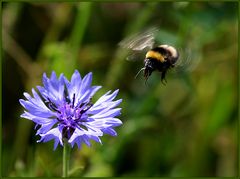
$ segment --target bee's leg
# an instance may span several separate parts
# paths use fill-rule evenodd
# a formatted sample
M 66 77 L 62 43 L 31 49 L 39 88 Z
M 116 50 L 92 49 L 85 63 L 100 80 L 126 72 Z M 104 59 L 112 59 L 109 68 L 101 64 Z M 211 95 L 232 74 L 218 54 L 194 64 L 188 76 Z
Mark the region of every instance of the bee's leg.
M 161 81 L 165 86 L 167 82 L 165 76 L 166 78 L 166 72 L 168 71 L 163 71 L 161 75 Z
M 150 75 L 150 72 L 148 71 L 144 71 L 147 73 L 144 75 L 145 79 L 145 86 L 147 83 L 147 81 Z

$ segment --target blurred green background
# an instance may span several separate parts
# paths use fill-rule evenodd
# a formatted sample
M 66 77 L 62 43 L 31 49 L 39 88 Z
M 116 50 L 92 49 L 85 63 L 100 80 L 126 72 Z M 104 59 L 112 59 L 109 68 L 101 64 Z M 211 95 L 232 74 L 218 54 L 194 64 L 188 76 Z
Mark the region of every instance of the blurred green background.
M 31 88 L 41 84 L 42 73 L 47 72 L 48 76 L 54 69 L 58 74 L 63 73 L 69 78 L 75 69 L 79 70 L 82 76 L 91 71 L 93 72 L 93 84 L 104 86 L 95 96 L 95 100 L 110 89 L 120 89 L 118 97 L 123 99 L 122 108 L 122 114 L 119 118 L 123 121 L 123 125 L 117 128 L 118 137 L 103 136 L 103 145 L 93 142 L 91 149 L 85 146 L 80 150 L 74 148 L 71 153 L 70 167 L 72 176 L 162 176 L 171 177 L 214 176 L 224 176 L 229 177 L 236 176 L 238 172 L 237 134 L 238 130 L 238 97 L 237 93 L 238 79 L 238 2 L 181 2 L 121 3 L 99 2 L 89 3 L 85 2 L 75 3 L 39 3 L 5 2 L 2 6 L 2 35 L 3 57 L 2 65 L 3 75 L 2 88 L 3 92 L 2 101 L 3 110 L 2 151 L 2 176 L 61 176 L 62 162 L 62 147 L 58 147 L 56 151 L 53 151 L 53 142 L 43 143 L 36 143 L 40 136 L 35 136 L 34 124 L 30 121 L 19 118 L 23 110 L 18 101 L 23 95 L 24 91 L 31 93 Z M 160 44 L 167 43 L 183 50 L 180 56 L 190 59 L 191 70 L 183 69 L 179 72 L 174 69 L 167 74 L 167 86 L 163 85 L 160 80 L 160 74 L 156 72 L 150 77 L 146 86 L 141 75 L 135 80 L 134 76 L 143 65 L 143 61 L 130 62 L 126 60 L 128 52 L 118 46 L 118 42 L 132 34 L 138 33 L 153 26 L 160 28 L 155 40 Z

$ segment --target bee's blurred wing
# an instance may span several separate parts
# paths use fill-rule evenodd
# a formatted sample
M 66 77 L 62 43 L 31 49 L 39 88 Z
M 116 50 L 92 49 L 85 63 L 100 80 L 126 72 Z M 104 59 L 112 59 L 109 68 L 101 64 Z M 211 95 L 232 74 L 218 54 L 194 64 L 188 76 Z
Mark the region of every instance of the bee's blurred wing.
M 121 41 L 119 44 L 122 48 L 131 49 L 137 51 L 144 50 L 142 49 L 148 48 L 152 48 L 154 44 L 154 38 L 155 34 L 158 30 L 158 29 L 154 27 L 155 28 L 151 28 L 144 32 L 136 35 L 131 36 Z
M 198 55 L 194 54 L 194 52 L 188 48 L 189 49 L 181 50 L 180 52 L 180 56 L 175 65 L 177 69 L 177 71 L 181 72 L 182 71 L 192 71 L 196 68 L 199 63 L 201 58 Z
M 143 60 L 145 57 L 146 52 L 144 51 L 134 51 L 134 53 L 133 53 L 128 56 L 127 56 L 126 60 L 130 61 L 134 61 Z

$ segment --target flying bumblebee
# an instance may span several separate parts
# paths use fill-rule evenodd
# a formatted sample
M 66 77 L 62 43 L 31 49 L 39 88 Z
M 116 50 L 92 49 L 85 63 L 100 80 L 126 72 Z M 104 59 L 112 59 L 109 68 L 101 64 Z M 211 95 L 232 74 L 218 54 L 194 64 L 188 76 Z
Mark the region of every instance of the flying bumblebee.
M 169 69 L 175 67 L 175 65 L 179 58 L 179 52 L 173 46 L 164 44 L 165 45 L 154 45 L 155 41 L 154 42 L 154 37 L 155 33 L 159 30 L 156 28 L 152 28 L 147 31 L 141 34 L 136 35 L 132 37 L 126 39 L 120 42 L 119 45 L 124 48 L 130 49 L 134 51 L 138 51 L 147 50 L 144 61 L 144 68 L 140 69 L 136 76 L 142 71 L 144 71 L 144 75 L 145 81 L 146 82 L 151 75 L 153 71 L 157 71 L 161 72 L 161 80 L 164 85 L 166 82 L 166 74 Z

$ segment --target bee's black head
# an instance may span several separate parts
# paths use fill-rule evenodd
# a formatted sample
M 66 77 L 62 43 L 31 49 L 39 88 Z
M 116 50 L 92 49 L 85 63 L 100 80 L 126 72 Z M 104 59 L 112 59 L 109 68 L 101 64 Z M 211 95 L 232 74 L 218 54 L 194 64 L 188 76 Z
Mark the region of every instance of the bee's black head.
M 157 65 L 156 60 L 155 60 L 151 58 L 146 58 L 144 61 L 144 67 L 140 69 L 138 73 L 136 74 L 135 78 L 138 76 L 141 71 L 145 71 L 144 72 L 145 83 L 146 83 L 149 77 L 152 73 L 153 71 L 157 69 Z
M 156 68 L 153 61 L 151 59 L 147 58 L 143 61 L 145 62 L 144 69 L 144 76 L 146 80 L 146 82 L 148 78 Z

